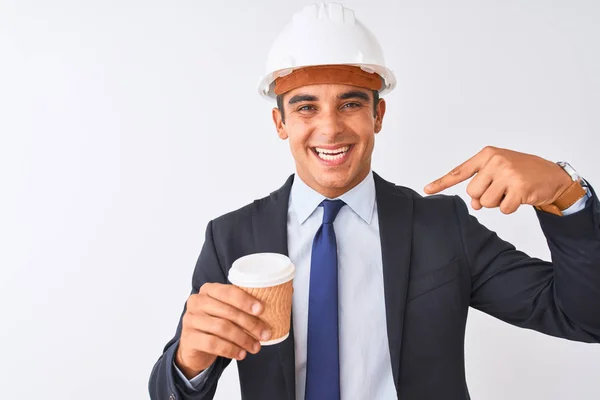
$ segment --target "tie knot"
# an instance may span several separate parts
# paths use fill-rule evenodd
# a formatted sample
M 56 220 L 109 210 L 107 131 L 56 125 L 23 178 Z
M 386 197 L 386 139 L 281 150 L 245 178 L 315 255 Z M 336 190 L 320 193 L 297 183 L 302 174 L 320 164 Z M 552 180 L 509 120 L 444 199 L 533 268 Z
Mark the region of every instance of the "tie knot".
M 324 207 L 323 224 L 332 224 L 341 209 L 345 204 L 342 200 L 325 200 L 320 204 Z

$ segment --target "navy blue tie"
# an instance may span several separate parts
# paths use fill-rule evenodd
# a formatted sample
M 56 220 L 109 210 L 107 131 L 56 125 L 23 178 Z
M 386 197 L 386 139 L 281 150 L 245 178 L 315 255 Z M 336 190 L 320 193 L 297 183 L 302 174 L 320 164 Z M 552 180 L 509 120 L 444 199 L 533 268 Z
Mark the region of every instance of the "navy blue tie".
M 323 221 L 314 238 L 312 250 L 310 278 L 307 349 L 307 367 L 305 400 L 340 400 L 339 340 L 338 331 L 338 273 L 336 240 L 333 223 L 338 213 L 345 204 L 342 200 L 324 200 L 321 204 L 324 208 Z

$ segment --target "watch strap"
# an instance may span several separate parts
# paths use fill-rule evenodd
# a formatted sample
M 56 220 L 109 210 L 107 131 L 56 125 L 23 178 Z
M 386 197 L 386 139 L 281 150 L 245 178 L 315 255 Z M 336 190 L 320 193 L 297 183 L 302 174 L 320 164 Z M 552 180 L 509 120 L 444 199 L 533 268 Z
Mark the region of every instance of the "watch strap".
M 540 206 L 536 206 L 537 209 L 546 212 L 550 213 L 555 215 L 562 216 L 562 212 L 570 207 L 587 194 L 586 190 L 583 187 L 579 181 L 575 181 L 551 204 Z

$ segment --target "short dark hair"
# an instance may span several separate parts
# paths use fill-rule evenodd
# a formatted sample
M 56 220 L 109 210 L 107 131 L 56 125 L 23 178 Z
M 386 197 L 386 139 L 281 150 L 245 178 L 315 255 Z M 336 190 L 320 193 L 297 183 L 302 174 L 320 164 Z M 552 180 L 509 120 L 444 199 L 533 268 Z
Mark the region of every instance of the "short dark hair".
M 283 124 L 285 122 L 284 106 L 283 99 L 283 94 L 276 96 L 277 107 L 280 111 Z M 375 117 L 377 113 L 377 106 L 380 100 L 379 91 L 375 90 L 372 90 L 373 96 L 373 113 Z

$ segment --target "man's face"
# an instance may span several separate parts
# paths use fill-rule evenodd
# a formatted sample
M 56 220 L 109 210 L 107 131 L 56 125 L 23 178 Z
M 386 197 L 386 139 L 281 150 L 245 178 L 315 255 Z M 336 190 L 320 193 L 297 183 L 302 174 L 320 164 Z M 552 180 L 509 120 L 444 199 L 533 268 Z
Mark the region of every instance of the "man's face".
M 273 118 L 280 138 L 289 140 L 291 151 L 295 161 L 298 175 L 306 184 L 327 197 L 337 197 L 354 187 L 366 177 L 370 170 L 375 135 L 380 131 L 385 109 L 385 102 L 380 100 L 374 116 L 373 105 L 373 95 L 370 90 L 347 85 L 333 84 L 320 84 L 301 87 L 285 94 L 283 98 L 285 124 L 278 108 L 273 109 Z

